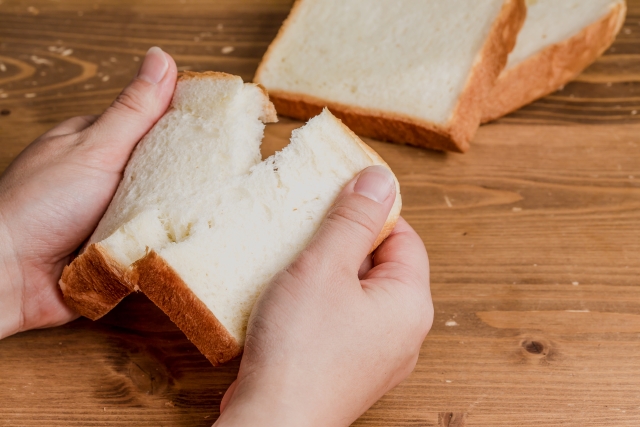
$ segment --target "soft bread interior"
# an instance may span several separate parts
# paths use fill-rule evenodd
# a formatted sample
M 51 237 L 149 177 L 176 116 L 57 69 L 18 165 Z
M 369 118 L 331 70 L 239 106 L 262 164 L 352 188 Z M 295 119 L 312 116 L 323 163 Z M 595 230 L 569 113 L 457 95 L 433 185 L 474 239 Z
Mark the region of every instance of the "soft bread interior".
M 624 4 L 624 0 L 527 0 L 527 15 L 525 23 L 518 36 L 516 46 L 509 56 L 505 72 L 525 61 L 547 47 L 561 42 L 575 35 L 589 25 L 594 23 L 608 14 L 617 5 Z
M 171 108 L 140 143 L 134 152 L 115 196 L 89 243 L 99 243 L 114 260 L 123 266 L 129 266 L 146 254 L 146 247 L 158 248 L 183 239 L 190 234 L 190 228 L 208 207 L 215 203 L 220 191 L 229 178 L 244 174 L 261 161 L 260 149 L 264 128 L 263 122 L 276 121 L 275 113 L 264 91 L 256 85 L 243 83 L 241 78 L 220 73 L 211 73 L 202 75 L 188 75 L 179 82 Z
M 501 11 L 504 0 L 469 1 L 465 0 L 430 1 L 400 0 L 303 0 L 297 2 L 294 10 L 265 56 L 256 76 L 256 81 L 264 85 L 269 91 L 303 95 L 371 111 L 380 111 L 443 126 L 449 122 L 494 22 Z

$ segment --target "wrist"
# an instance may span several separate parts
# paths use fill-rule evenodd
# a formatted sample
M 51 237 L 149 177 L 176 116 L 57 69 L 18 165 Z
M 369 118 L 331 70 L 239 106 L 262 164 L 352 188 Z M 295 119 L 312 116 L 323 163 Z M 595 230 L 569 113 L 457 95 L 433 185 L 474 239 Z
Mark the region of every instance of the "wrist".
M 307 403 L 308 393 L 301 393 L 296 391 L 296 387 L 291 384 L 287 384 L 286 375 L 279 375 L 271 378 L 262 378 L 258 380 L 254 378 L 245 378 L 238 385 L 224 412 L 213 426 L 218 427 L 242 427 L 258 425 L 262 427 L 305 427 L 326 426 L 328 425 L 319 421 L 312 404 Z
M 21 291 L 22 275 L 13 240 L 10 231 L 6 225 L 0 211 L 0 323 L 0 339 L 14 334 L 20 332 L 22 324 L 22 296 Z

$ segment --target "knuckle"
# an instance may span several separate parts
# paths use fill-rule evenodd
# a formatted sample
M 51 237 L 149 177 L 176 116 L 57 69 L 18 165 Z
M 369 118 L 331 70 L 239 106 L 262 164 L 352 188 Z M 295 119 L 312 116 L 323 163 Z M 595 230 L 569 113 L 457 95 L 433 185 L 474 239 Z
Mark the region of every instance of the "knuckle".
M 434 318 L 432 310 L 425 310 L 422 317 L 419 328 L 420 334 L 423 340 L 427 335 L 430 331 L 432 327 Z
M 301 295 L 299 291 L 303 289 L 313 289 L 324 280 L 325 275 L 321 266 L 322 262 L 317 260 L 312 248 L 305 248 L 297 257 L 293 262 L 280 271 L 273 281 L 279 290 L 286 291 L 288 298 L 299 299 Z
M 299 280 L 303 277 L 303 272 L 312 272 L 315 264 L 314 257 L 309 248 L 305 248 L 298 256 L 294 262 L 287 267 L 284 271 L 295 280 Z
M 411 325 L 412 329 L 415 333 L 416 339 L 418 339 L 422 342 L 432 327 L 434 316 L 434 311 L 432 301 L 430 295 L 421 291 L 416 292 L 411 290 L 407 303 L 406 312 L 410 318 L 407 323 Z
M 419 310 L 416 317 L 417 319 L 417 325 L 416 329 L 419 335 L 420 343 L 423 341 L 431 329 L 433 324 L 434 316 L 434 312 L 432 303 L 430 298 L 425 299 L 427 300 L 423 300 L 419 307 Z
M 125 113 L 144 114 L 146 110 L 145 98 L 142 92 L 133 87 L 129 87 L 118 95 L 112 106 L 115 109 Z
M 75 146 L 78 137 L 75 133 L 70 135 L 63 135 L 43 136 L 36 140 L 25 152 L 28 155 L 30 164 L 39 164 L 53 161 L 51 160 L 61 158 L 68 154 Z
M 267 337 L 270 335 L 270 323 L 263 318 L 265 317 L 255 316 L 252 320 L 247 332 L 245 340 L 244 353 L 249 360 L 253 362 L 261 360 L 268 351 L 269 346 Z
M 403 374 L 404 378 L 406 378 L 410 376 L 414 370 L 417 365 L 417 364 L 419 357 L 419 348 L 418 351 L 412 353 L 408 359 L 407 364 L 406 362 Z
M 327 220 L 330 222 L 339 222 L 347 224 L 354 232 L 360 233 L 365 232 L 369 234 L 378 234 L 379 232 L 377 225 L 373 218 L 365 212 L 348 205 L 340 205 L 333 208 L 328 215 Z
M 90 126 L 96 121 L 99 116 L 97 115 L 81 115 L 83 116 L 78 116 L 73 119 L 74 120 L 80 123 L 81 123 L 80 130 L 84 129 Z
M 422 292 L 418 292 L 409 288 L 404 288 L 408 291 L 403 298 L 403 309 L 404 323 L 406 326 L 405 332 L 408 338 L 408 342 L 415 343 L 418 352 L 422 343 L 432 328 L 434 316 L 434 311 L 432 301 L 429 295 Z M 407 348 L 413 348 L 411 345 Z
M 316 280 L 326 283 L 339 283 L 344 277 L 351 277 L 352 272 L 350 263 L 343 262 L 344 260 L 329 256 L 324 252 L 322 248 L 315 246 L 311 246 L 302 251 L 294 263 L 291 265 L 289 273 L 298 277 L 301 282 L 308 282 L 312 280 Z

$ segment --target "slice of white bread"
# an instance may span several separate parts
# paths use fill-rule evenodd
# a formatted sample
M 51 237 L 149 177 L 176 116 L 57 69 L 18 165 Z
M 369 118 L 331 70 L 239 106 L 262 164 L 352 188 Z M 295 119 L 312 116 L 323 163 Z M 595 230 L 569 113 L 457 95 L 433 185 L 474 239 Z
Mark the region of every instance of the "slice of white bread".
M 592 63 L 611 45 L 622 26 L 626 15 L 626 5 L 624 0 L 527 0 L 528 11 L 526 21 L 518 37 L 516 45 L 509 57 L 506 68 L 501 74 L 487 99 L 483 115 L 483 122 L 487 122 L 501 117 L 537 99 L 555 91 L 573 79 Z
M 71 289 L 84 289 L 85 285 L 75 286 L 69 282 L 91 274 L 91 262 L 82 259 L 98 252 L 108 264 L 117 266 L 107 280 L 99 274 L 91 284 L 98 295 L 105 290 L 100 286 L 109 280 L 124 281 L 127 291 L 139 289 L 164 311 L 213 364 L 223 363 L 241 353 L 250 310 L 262 290 L 278 272 L 287 267 L 306 246 L 317 230 L 341 189 L 364 168 L 385 162 L 327 110 L 293 133 L 291 143 L 281 151 L 261 162 L 259 146 L 262 138 L 262 119 L 271 120 L 271 108 L 265 105 L 266 98 L 256 85 L 243 85 L 239 78 L 218 74 L 200 77 L 190 74 L 188 82 L 181 78 L 169 116 L 176 110 L 187 111 L 197 117 L 182 117 L 173 127 L 164 118 L 135 149 L 115 198 L 91 240 L 90 248 L 65 270 L 61 283 L 65 298 L 74 301 Z M 394 227 L 401 209 L 401 197 L 397 185 L 397 197 L 391 213 L 374 247 L 381 243 Z M 197 137 L 189 144 L 190 135 L 207 125 L 206 120 L 212 120 L 210 139 Z M 220 157 L 231 170 L 222 172 Z M 80 300 L 84 303 L 94 295 L 85 293 Z M 200 121 L 205 110 L 213 112 Z
M 358 134 L 379 139 L 444 150 L 465 152 L 480 123 L 484 100 L 505 64 L 525 17 L 525 0 L 456 0 L 434 1 L 398 0 L 298 0 L 264 57 L 253 80 L 268 90 L 279 114 L 304 120 L 317 114 L 326 106 Z

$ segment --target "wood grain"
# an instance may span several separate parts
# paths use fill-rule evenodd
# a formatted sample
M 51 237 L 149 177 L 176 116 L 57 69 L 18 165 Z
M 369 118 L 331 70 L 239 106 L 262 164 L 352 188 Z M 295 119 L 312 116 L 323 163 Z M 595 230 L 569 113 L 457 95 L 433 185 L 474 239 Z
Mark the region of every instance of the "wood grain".
M 480 130 L 468 155 L 446 154 L 372 141 L 368 142 L 389 162 L 401 181 L 405 204 L 404 215 L 421 235 L 430 254 L 436 319 L 413 375 L 374 406 L 355 426 L 640 426 L 640 118 L 640 0 L 629 1 L 629 17 L 617 41 L 607 54 L 572 83 L 558 92 Z M 134 74 L 145 51 L 156 43 L 175 56 L 182 69 L 227 71 L 249 79 L 291 5 L 290 0 L 153 0 L 33 0 L 0 0 L 0 171 L 31 141 L 56 123 L 74 115 L 100 113 Z M 216 420 L 220 398 L 237 373 L 238 361 L 214 369 L 157 308 L 136 294 L 99 322 L 81 319 L 63 327 L 20 334 L 0 342 L 0 426 L 209 426 Z M 264 155 L 285 145 L 292 130 L 301 124 L 286 119 L 266 131 Z M 228 54 L 221 53 L 228 45 L 235 49 Z

